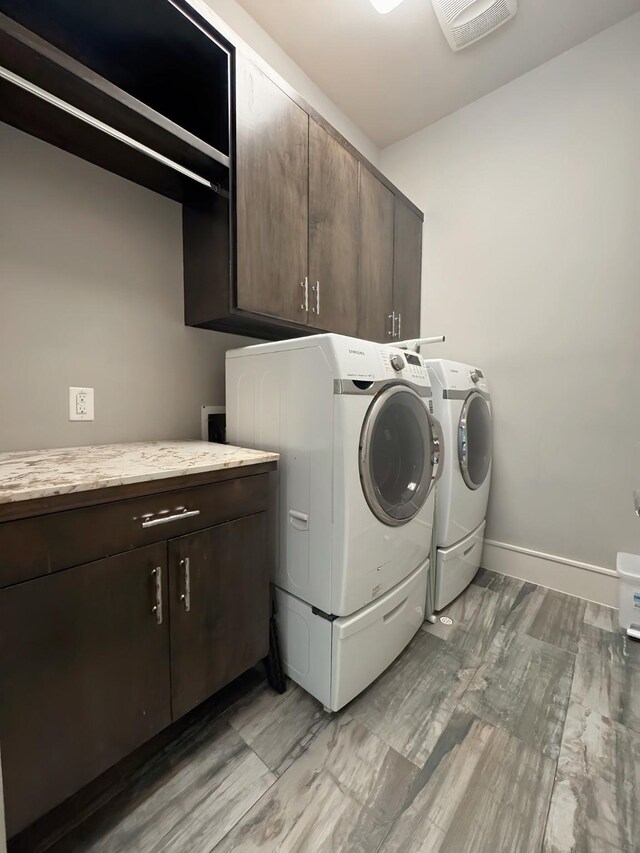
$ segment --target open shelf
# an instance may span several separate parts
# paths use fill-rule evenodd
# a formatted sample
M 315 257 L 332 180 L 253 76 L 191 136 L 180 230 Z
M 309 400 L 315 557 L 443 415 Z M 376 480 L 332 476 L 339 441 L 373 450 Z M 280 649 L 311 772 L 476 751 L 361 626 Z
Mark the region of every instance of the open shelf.
M 169 0 L 111 0 L 88 0 L 84 4 L 73 0 L 0 0 L 0 113 L 0 119 L 173 198 L 184 200 L 193 183 L 228 190 L 230 139 L 229 100 L 230 48 L 210 35 Z

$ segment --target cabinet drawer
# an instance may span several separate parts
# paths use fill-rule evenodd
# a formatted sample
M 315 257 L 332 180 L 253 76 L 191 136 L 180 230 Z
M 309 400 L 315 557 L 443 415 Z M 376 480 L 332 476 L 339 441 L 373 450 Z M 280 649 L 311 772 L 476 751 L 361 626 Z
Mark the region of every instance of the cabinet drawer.
M 261 474 L 74 510 L 0 524 L 0 588 L 9 585 L 147 545 L 262 511 L 268 506 L 268 475 Z

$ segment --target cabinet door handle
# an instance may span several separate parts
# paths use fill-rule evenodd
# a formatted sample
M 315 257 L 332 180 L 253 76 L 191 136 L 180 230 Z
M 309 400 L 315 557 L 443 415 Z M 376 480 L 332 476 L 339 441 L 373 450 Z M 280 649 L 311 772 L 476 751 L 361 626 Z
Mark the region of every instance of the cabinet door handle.
M 189 612 L 191 608 L 191 597 L 190 574 L 190 558 L 188 556 L 179 562 L 184 569 L 184 592 L 180 595 L 180 599 L 183 603 L 185 612 Z
M 320 311 L 320 285 L 319 281 L 316 281 L 316 284 L 311 287 L 312 292 L 316 295 L 316 306 L 312 308 L 312 313 L 319 315 Z
M 395 311 L 392 312 L 392 313 L 388 315 L 388 318 L 391 322 L 391 329 L 388 333 L 389 336 L 393 338 L 395 334 Z
M 159 626 L 163 622 L 162 599 L 162 576 L 161 567 L 157 567 L 152 570 L 152 576 L 154 583 L 154 604 L 151 611 L 155 614 L 156 622 Z
M 397 338 L 401 340 L 401 313 L 398 313 L 397 318 L 398 323 L 397 332 Z
M 180 520 L 197 516 L 200 514 L 200 510 L 192 510 L 190 511 L 184 511 L 178 513 L 149 518 L 142 522 L 142 528 L 148 528 Z
M 303 301 L 301 305 L 301 309 L 308 313 L 309 309 L 309 303 L 308 282 L 308 278 L 306 275 L 304 281 L 299 284 L 304 290 L 304 294 Z

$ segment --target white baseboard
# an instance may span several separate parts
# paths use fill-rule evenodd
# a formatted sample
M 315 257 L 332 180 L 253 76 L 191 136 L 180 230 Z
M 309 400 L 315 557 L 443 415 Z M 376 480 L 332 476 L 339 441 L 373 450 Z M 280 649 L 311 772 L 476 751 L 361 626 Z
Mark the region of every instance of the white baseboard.
M 485 540 L 481 564 L 486 569 L 534 583 L 555 590 L 612 607 L 618 607 L 618 581 L 616 572 L 612 569 L 580 562 L 559 556 L 543 553 L 517 546 L 492 540 Z

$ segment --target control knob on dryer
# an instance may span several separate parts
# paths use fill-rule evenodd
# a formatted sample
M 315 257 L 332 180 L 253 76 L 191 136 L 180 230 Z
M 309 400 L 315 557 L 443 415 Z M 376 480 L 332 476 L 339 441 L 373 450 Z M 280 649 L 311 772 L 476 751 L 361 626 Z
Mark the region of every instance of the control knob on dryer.
M 474 370 L 470 372 L 470 378 L 473 383 L 478 383 L 480 378 L 479 373 L 475 370 Z
M 395 371 L 400 371 L 404 368 L 405 364 L 404 360 L 402 356 L 398 354 L 393 354 L 390 358 L 391 365 Z

